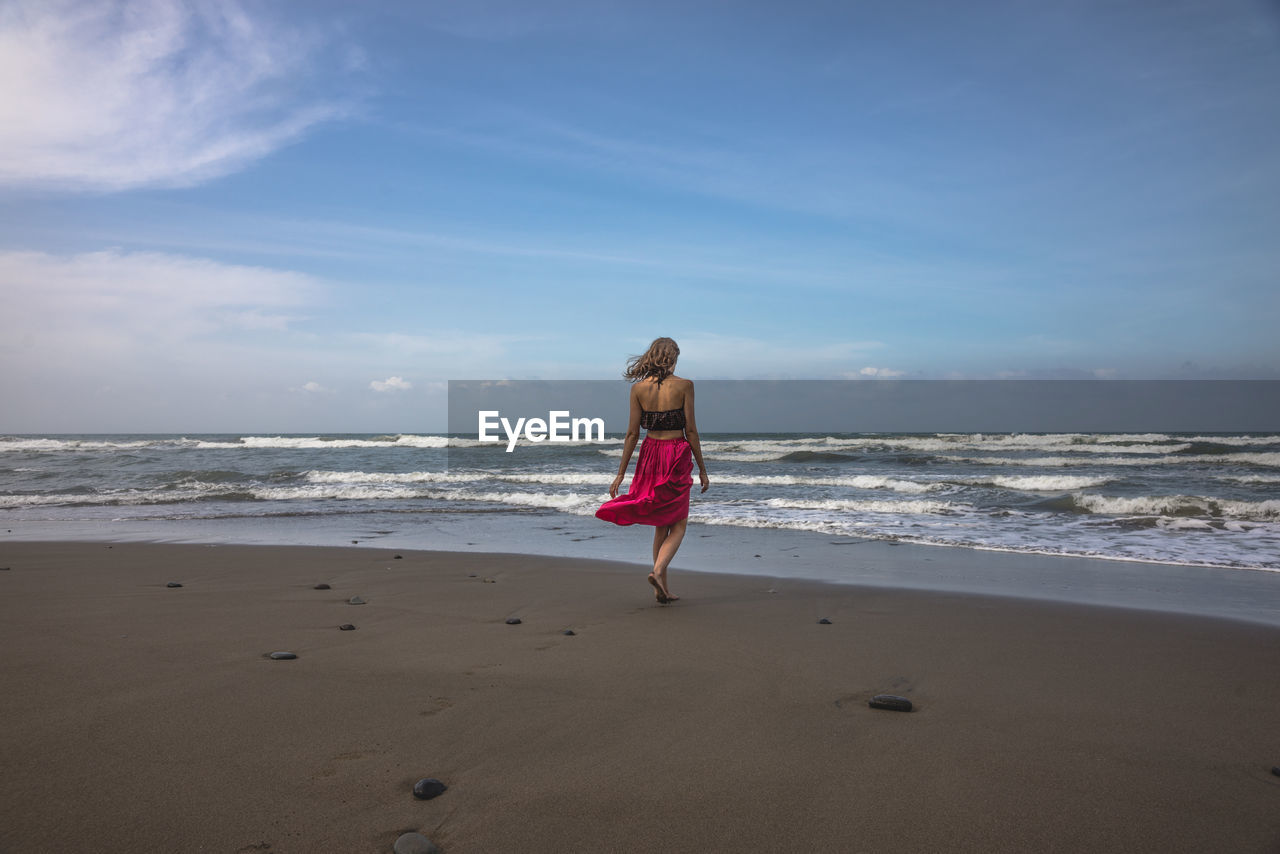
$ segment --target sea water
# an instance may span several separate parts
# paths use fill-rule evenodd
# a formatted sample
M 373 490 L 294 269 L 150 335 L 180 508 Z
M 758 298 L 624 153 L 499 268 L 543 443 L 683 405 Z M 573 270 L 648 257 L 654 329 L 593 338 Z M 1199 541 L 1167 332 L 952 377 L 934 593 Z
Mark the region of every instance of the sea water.
M 708 434 L 701 440 L 713 487 L 703 495 L 694 488 L 690 519 L 699 530 L 755 543 L 762 531 L 808 532 L 829 542 L 885 542 L 1252 570 L 1280 570 L 1280 434 L 1136 434 Z M 536 532 L 567 532 L 558 550 L 588 556 L 625 557 L 602 543 L 579 545 L 588 540 L 633 543 L 604 537 L 614 527 L 593 519 L 621 460 L 622 438 L 614 435 L 602 442 L 522 443 L 510 454 L 500 445 L 438 435 L 186 435 L 60 435 L 0 437 L 0 528 L 8 538 L 128 538 L 329 544 L 394 535 L 398 547 L 526 551 Z

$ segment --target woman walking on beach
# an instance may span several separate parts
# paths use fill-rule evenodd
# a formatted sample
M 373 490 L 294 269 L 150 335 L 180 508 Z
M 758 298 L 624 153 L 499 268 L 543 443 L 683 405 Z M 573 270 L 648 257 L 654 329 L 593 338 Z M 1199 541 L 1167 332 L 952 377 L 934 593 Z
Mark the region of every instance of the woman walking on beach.
M 597 510 L 596 517 L 620 525 L 644 524 L 654 526 L 653 569 L 648 578 L 659 604 L 678 600 L 667 585 L 667 569 L 682 541 L 687 525 L 692 470 L 691 457 L 697 462 L 702 493 L 710 486 L 703 459 L 694 415 L 694 382 L 674 375 L 679 349 L 672 338 L 655 338 L 645 354 L 629 359 L 623 376 L 633 383 L 630 392 L 630 414 L 619 471 L 609 489 L 610 499 Z M 647 430 L 628 493 L 617 495 L 642 427 Z

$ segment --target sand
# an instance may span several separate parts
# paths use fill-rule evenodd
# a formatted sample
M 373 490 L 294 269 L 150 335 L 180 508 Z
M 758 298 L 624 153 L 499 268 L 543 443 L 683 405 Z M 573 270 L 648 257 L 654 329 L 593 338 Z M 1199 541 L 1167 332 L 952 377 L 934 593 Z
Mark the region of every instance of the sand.
M 621 564 L 540 557 L 349 549 L 82 543 L 5 543 L 0 552 L 0 674 L 4 687 L 0 716 L 0 852 L 389 852 L 399 833 L 420 830 L 447 852 L 983 851 L 1280 851 L 1280 658 L 1280 629 L 1259 624 L 1113 608 L 712 574 L 672 573 L 677 605 L 656 606 L 641 569 Z M 907 696 L 917 707 L 909 714 L 869 709 L 866 700 L 881 692 Z M 450 787 L 434 801 L 414 800 L 411 785 L 431 775 Z M 297 661 L 270 661 L 266 653 L 297 652 Z

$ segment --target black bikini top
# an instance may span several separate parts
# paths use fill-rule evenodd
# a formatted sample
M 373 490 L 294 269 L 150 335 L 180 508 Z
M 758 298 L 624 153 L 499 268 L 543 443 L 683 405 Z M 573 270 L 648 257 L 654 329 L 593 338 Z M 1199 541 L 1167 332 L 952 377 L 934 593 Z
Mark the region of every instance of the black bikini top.
M 686 427 L 685 414 L 683 408 L 664 411 L 648 411 L 643 409 L 639 425 L 646 430 L 682 430 Z

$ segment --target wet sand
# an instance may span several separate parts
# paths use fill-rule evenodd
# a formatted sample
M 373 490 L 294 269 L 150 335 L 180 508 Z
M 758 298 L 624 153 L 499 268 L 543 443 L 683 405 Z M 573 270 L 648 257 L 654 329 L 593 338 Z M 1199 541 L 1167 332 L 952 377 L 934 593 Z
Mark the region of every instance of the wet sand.
M 352 549 L 83 543 L 4 543 L 0 562 L 0 672 L 5 688 L 0 706 L 0 851 L 388 852 L 400 832 L 420 830 L 447 852 L 654 851 L 1280 851 L 1280 726 L 1280 628 L 1210 618 L 997 597 L 824 584 L 780 578 L 673 572 L 674 606 L 656 606 L 642 570 L 624 564 L 546 557 Z M 917 708 L 906 714 L 867 708 L 877 692 L 908 696 Z M 450 788 L 431 802 L 412 798 L 413 781 L 430 775 Z M 268 661 L 276 650 L 297 652 L 297 661 Z

